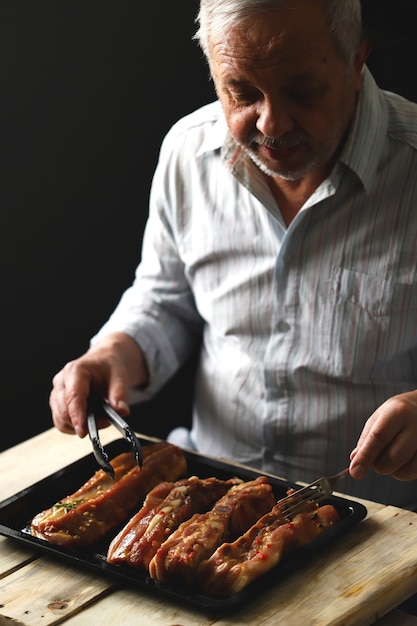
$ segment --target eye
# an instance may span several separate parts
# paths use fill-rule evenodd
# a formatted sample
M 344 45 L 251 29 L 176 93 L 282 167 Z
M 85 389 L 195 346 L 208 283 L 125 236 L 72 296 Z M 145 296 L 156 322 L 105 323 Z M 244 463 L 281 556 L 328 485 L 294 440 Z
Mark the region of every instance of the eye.
M 244 93 L 239 93 L 231 92 L 231 97 L 234 102 L 239 106 L 249 106 L 255 103 L 259 98 L 259 96 L 254 94 Z
M 312 100 L 314 97 L 314 93 L 310 91 L 302 90 L 290 90 L 288 93 L 290 100 L 297 102 L 308 101 Z
M 287 97 L 292 101 L 298 103 L 310 103 L 322 97 L 326 91 L 325 87 L 321 86 L 312 86 L 306 85 L 304 86 L 292 87 L 288 88 L 287 93 Z
M 244 85 L 238 84 L 231 84 L 226 90 L 227 95 L 230 101 L 236 105 L 240 107 L 248 106 L 252 105 L 258 101 L 262 97 L 260 92 L 256 89 L 252 87 Z

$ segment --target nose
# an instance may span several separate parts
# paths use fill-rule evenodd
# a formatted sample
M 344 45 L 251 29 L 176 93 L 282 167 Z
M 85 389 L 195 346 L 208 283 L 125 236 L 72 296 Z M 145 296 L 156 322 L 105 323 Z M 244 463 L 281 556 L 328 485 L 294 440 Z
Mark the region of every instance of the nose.
M 279 137 L 292 130 L 293 130 L 294 126 L 292 119 L 284 103 L 265 98 L 258 106 L 258 115 L 256 124 L 257 130 L 265 136 L 270 137 Z

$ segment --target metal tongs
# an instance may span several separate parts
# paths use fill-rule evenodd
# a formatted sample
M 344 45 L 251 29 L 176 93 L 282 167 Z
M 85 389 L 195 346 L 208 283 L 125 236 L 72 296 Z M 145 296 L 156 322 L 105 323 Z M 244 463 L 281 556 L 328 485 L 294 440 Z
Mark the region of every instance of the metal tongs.
M 92 443 L 95 458 L 100 467 L 114 480 L 114 470 L 109 461 L 109 458 L 100 441 L 97 426 L 96 419 L 100 417 L 105 417 L 111 424 L 115 426 L 127 441 L 140 468 L 142 468 L 143 458 L 141 444 L 132 429 L 122 417 L 114 410 L 106 399 L 96 396 L 90 396 L 88 403 L 87 425 L 89 437 Z
M 323 500 L 332 494 L 338 481 L 345 477 L 349 474 L 348 467 L 334 476 L 320 478 L 314 482 L 298 490 L 283 498 L 277 502 L 283 517 L 290 520 L 298 513 L 310 508 L 313 505 Z

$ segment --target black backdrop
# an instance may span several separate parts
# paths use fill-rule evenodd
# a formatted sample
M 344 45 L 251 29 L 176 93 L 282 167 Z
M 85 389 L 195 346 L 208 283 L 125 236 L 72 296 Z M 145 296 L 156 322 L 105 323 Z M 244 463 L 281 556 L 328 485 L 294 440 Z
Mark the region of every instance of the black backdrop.
M 0 404 L 2 431 L 0 442 L 1 449 L 51 426 L 48 399 L 53 373 L 86 349 L 90 337 L 108 317 L 123 290 L 131 281 L 139 258 L 143 226 L 146 219 L 149 187 L 162 136 L 177 118 L 213 97 L 208 71 L 196 43 L 191 40 L 198 0 L 168 0 L 162 3 L 133 0 L 0 0 L 1 114 L 1 212 L 2 234 L 1 289 L 2 293 L 1 356 L 1 389 Z M 144 426 L 142 431 L 151 433 L 156 427 Z M 182 411 L 180 396 L 176 411 Z
M 51 426 L 48 398 L 53 374 L 66 362 L 85 350 L 92 335 L 107 318 L 125 287 L 131 282 L 140 254 L 141 237 L 146 216 L 149 187 L 162 136 L 177 118 L 214 97 L 205 62 L 192 37 L 198 0 L 166 0 L 160 3 L 135 0 L 0 0 L 1 139 L 0 143 L 1 259 L 1 379 L 0 412 L 2 428 L 0 450 Z M 415 76 L 408 76 L 406 57 L 417 58 L 414 37 L 415 2 L 396 2 L 394 16 L 389 2 L 364 0 L 365 18 L 372 31 L 376 47 L 369 63 L 381 85 L 417 100 Z M 153 406 L 149 405 L 138 416 L 139 429 L 149 434 L 165 435 L 166 420 L 184 421 L 189 406 L 183 376 L 171 383 Z M 160 427 L 152 416 L 159 414 Z

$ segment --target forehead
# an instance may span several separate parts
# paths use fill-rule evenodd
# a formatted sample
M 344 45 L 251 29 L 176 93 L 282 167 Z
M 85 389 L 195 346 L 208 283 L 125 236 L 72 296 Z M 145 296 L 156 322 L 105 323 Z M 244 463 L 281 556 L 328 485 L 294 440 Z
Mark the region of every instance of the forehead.
M 326 15 L 321 4 L 310 0 L 300 0 L 296 8 L 286 8 L 265 10 L 253 16 L 238 20 L 220 34 L 215 35 L 211 42 L 211 65 L 217 77 L 237 71 L 248 72 L 252 70 L 260 71 L 272 68 L 285 72 L 304 70 L 307 66 L 325 65 L 336 53 L 335 45 L 330 33 Z

